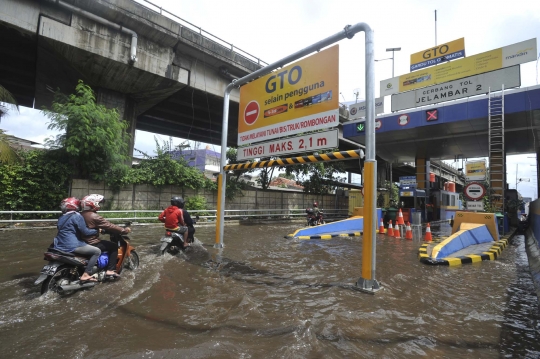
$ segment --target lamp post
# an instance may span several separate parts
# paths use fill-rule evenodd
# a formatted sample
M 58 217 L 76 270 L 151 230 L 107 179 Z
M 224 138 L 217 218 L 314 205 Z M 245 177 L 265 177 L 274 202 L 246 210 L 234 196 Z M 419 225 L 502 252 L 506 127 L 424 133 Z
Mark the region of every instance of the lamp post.
M 387 52 L 391 51 L 392 53 L 392 57 L 390 58 L 382 59 L 378 60 L 374 60 L 377 61 L 392 60 L 392 79 L 394 76 L 394 53 L 395 51 L 399 51 L 402 49 L 399 47 L 395 48 L 387 48 L 386 50 Z

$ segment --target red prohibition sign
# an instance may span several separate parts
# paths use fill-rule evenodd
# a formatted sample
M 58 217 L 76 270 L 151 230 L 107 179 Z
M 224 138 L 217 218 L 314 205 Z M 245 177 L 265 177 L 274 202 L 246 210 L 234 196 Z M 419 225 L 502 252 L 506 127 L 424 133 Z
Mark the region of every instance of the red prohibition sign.
M 403 114 L 398 117 L 398 123 L 400 126 L 404 126 L 408 124 L 410 120 L 410 118 L 408 114 Z
M 254 101 L 249 102 L 244 111 L 244 120 L 247 125 L 253 125 L 256 121 L 258 118 L 260 113 L 260 109 L 259 105 L 257 101 L 253 100 Z

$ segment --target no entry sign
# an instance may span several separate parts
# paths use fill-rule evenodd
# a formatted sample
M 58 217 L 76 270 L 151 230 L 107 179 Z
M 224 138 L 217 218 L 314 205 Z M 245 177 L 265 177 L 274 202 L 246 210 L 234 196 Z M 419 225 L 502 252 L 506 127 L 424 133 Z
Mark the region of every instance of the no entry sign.
M 244 113 L 244 120 L 246 124 L 251 125 L 255 123 L 259 116 L 260 110 L 260 109 L 259 105 L 257 101 L 251 101 L 246 107 Z
M 472 182 L 465 186 L 464 191 L 465 196 L 472 200 L 476 200 L 480 199 L 485 196 L 486 192 L 485 188 L 482 184 L 474 182 Z

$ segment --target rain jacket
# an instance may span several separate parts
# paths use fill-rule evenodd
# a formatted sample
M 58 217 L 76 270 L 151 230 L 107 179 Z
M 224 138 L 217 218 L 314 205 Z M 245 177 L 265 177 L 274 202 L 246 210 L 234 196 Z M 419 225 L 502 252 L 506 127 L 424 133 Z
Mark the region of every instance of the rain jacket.
M 67 252 L 71 252 L 77 248 L 88 244 L 80 239 L 83 236 L 92 236 L 98 234 L 97 230 L 88 228 L 82 215 L 75 211 L 71 211 L 62 215 L 59 219 L 57 225 L 58 232 L 54 240 L 54 248 Z
M 158 218 L 161 222 L 165 223 L 165 228 L 171 230 L 178 230 L 180 226 L 186 226 L 183 215 L 183 211 L 176 206 L 171 205 L 164 210 L 159 216 Z

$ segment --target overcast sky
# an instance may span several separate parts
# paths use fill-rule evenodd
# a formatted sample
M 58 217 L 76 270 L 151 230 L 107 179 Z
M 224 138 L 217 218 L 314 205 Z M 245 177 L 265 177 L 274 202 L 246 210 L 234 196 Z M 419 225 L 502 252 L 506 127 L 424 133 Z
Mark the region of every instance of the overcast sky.
M 465 37 L 465 49 L 467 57 L 473 55 L 540 36 L 540 1 L 530 0 L 517 0 L 506 2 L 456 0 L 452 1 L 396 0 L 362 1 L 276 0 L 269 2 L 257 2 L 250 0 L 223 1 L 211 0 L 151 0 L 153 4 L 160 6 L 187 21 L 261 59 L 267 63 L 271 63 L 340 31 L 345 25 L 366 22 L 375 32 L 375 59 L 391 58 L 391 52 L 385 52 L 386 48 L 401 47 L 401 51 L 395 53 L 394 66 L 395 77 L 409 72 L 410 54 L 427 49 L 435 45 Z M 364 66 L 364 33 L 359 33 L 351 40 L 341 40 L 340 45 L 340 101 L 353 101 L 358 91 L 360 99 L 365 97 Z M 46 128 L 46 119 L 36 110 L 21 108 L 20 113 L 12 112 L 1 120 L 0 127 L 12 135 L 40 142 L 49 134 Z M 509 157 L 507 164 L 509 188 L 516 188 L 516 163 L 518 170 L 518 178 L 530 178 L 531 182 L 519 182 L 518 189 L 525 197 L 536 197 L 536 171 L 534 154 Z M 521 87 L 538 85 L 538 61 L 521 65 Z M 379 96 L 379 81 L 392 78 L 392 60 L 376 62 L 376 96 Z M 155 150 L 154 135 L 137 130 L 135 147 L 151 153 Z M 137 1 L 151 8 L 156 8 L 142 0 Z M 386 99 L 386 111 L 390 110 L 390 101 Z M 175 144 L 181 143 L 182 139 L 174 139 Z M 437 9 L 437 24 L 433 17 Z M 159 135 L 159 141 L 169 139 Z

